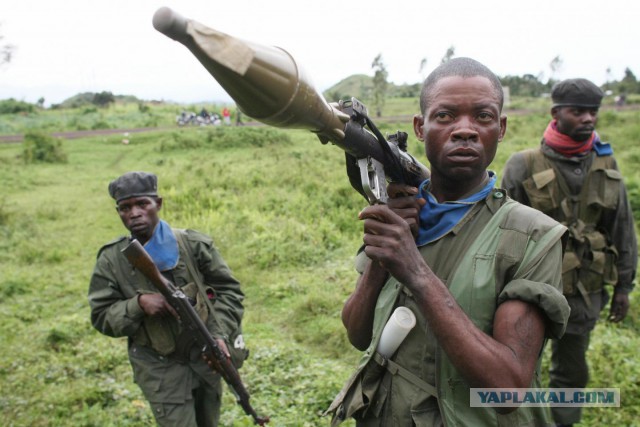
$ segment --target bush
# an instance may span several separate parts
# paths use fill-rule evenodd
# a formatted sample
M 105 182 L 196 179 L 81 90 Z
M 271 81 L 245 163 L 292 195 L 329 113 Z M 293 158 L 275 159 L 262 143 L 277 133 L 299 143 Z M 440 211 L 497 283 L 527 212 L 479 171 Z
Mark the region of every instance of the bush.
M 92 103 L 100 107 L 106 107 L 111 104 L 115 102 L 115 98 L 112 92 L 106 91 L 105 91 L 98 93 L 94 94 L 93 98 Z
M 62 143 L 60 139 L 57 139 L 49 135 L 38 132 L 27 132 L 24 137 L 24 147 L 22 156 L 25 163 L 67 163 L 67 156 L 62 147 Z
M 0 100 L 0 114 L 30 113 L 35 112 L 35 106 L 32 104 L 23 101 L 19 101 L 12 98 L 4 100 Z

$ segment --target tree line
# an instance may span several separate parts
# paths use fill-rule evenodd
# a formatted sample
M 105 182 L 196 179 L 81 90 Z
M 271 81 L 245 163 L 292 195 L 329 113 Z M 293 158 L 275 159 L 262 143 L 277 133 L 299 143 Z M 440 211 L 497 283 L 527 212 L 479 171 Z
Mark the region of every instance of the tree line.
M 360 94 L 365 98 L 372 99 L 372 104 L 377 116 L 381 115 L 385 98 L 390 97 L 420 97 L 421 83 L 398 85 L 388 84 L 386 66 L 382 58 L 382 54 L 378 54 L 372 63 L 374 74 L 370 86 L 367 90 L 368 94 Z M 535 75 L 531 74 L 498 76 L 503 86 L 508 87 L 511 96 L 524 97 L 538 97 L 550 93 L 553 86 L 559 79 L 554 78 L 563 66 L 563 60 L 558 54 L 549 62 L 550 76 L 545 83 L 543 79 L 543 74 Z M 605 91 L 615 95 L 625 97 L 629 94 L 640 94 L 640 83 L 630 68 L 628 66 L 624 72 L 624 77 L 618 81 L 611 79 L 611 69 L 607 68 L 607 82 L 600 87 Z M 455 47 L 450 45 L 440 62 L 441 64 L 447 62 L 455 56 Z M 335 99 L 342 98 L 337 90 L 327 92 Z M 420 62 L 420 73 L 424 69 L 427 63 L 427 58 L 423 58 Z

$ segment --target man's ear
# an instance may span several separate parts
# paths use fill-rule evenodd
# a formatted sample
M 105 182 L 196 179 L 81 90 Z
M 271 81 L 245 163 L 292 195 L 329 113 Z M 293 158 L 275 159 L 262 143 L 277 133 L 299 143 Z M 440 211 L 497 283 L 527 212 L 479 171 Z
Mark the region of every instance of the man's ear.
M 424 122 L 424 118 L 421 114 L 416 114 L 413 118 L 413 124 L 414 132 L 416 136 L 419 140 L 424 141 L 424 128 L 423 130 Z
M 557 119 L 557 114 L 559 110 L 559 107 L 552 107 L 550 111 L 550 113 L 553 118 L 553 119 Z
M 507 116 L 503 114 L 500 118 L 500 131 L 498 139 L 498 142 L 502 141 L 506 132 L 507 128 Z
M 162 197 L 156 197 L 156 200 L 157 210 L 160 211 L 162 207 L 163 201 Z

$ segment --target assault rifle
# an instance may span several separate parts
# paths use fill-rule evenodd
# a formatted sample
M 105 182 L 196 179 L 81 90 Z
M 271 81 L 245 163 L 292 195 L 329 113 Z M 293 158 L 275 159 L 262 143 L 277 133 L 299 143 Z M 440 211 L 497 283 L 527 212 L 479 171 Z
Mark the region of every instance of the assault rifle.
M 269 422 L 269 417 L 259 417 L 249 402 L 249 394 L 244 385 L 236 368 L 210 333 L 185 294 L 172 283 L 163 276 L 151 258 L 140 243 L 134 239 L 122 252 L 133 266 L 141 272 L 154 285 L 177 312 L 183 328 L 191 333 L 193 339 L 200 347 L 205 358 L 216 371 L 220 373 L 223 378 L 232 389 L 237 397 L 237 401 L 242 407 L 245 413 L 253 418 L 254 423 L 261 426 Z
M 153 18 L 153 25 L 157 30 L 186 46 L 232 98 L 242 113 L 268 125 L 283 128 L 307 129 L 315 133 L 323 144 L 331 142 L 346 152 L 347 172 L 352 186 L 372 204 L 387 202 L 386 181 L 405 183 L 416 187 L 430 175 L 428 169 L 406 152 L 407 133 L 399 132 L 385 139 L 369 118 L 366 107 L 355 98 L 330 104 L 315 89 L 303 70 L 289 53 L 279 47 L 270 47 L 238 39 L 181 16 L 168 8 L 164 7 L 157 10 Z

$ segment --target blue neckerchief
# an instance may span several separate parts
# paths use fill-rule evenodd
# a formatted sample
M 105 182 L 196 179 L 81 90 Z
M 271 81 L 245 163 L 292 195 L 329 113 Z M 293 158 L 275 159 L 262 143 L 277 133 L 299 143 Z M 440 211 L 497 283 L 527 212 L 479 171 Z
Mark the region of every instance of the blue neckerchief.
M 443 203 L 438 203 L 434 196 L 426 190 L 429 180 L 424 181 L 421 185 L 417 198 L 424 198 L 427 202 L 422 208 L 419 215 L 420 220 L 418 237 L 416 240 L 417 245 L 421 246 L 434 241 L 445 235 L 448 232 L 458 223 L 469 210 L 475 202 L 482 200 L 491 192 L 495 184 L 497 178 L 493 172 L 489 171 L 489 175 L 490 179 L 487 185 L 478 192 L 467 198 L 455 201 L 447 201 Z
M 160 271 L 166 271 L 175 268 L 179 259 L 179 252 L 177 240 L 170 226 L 165 221 L 160 220 L 151 238 L 144 246 L 145 249 L 152 259 Z
M 596 133 L 593 143 L 593 147 L 592 149 L 596 152 L 597 156 L 608 156 L 613 155 L 613 150 L 610 144 L 601 141 L 598 134 Z

